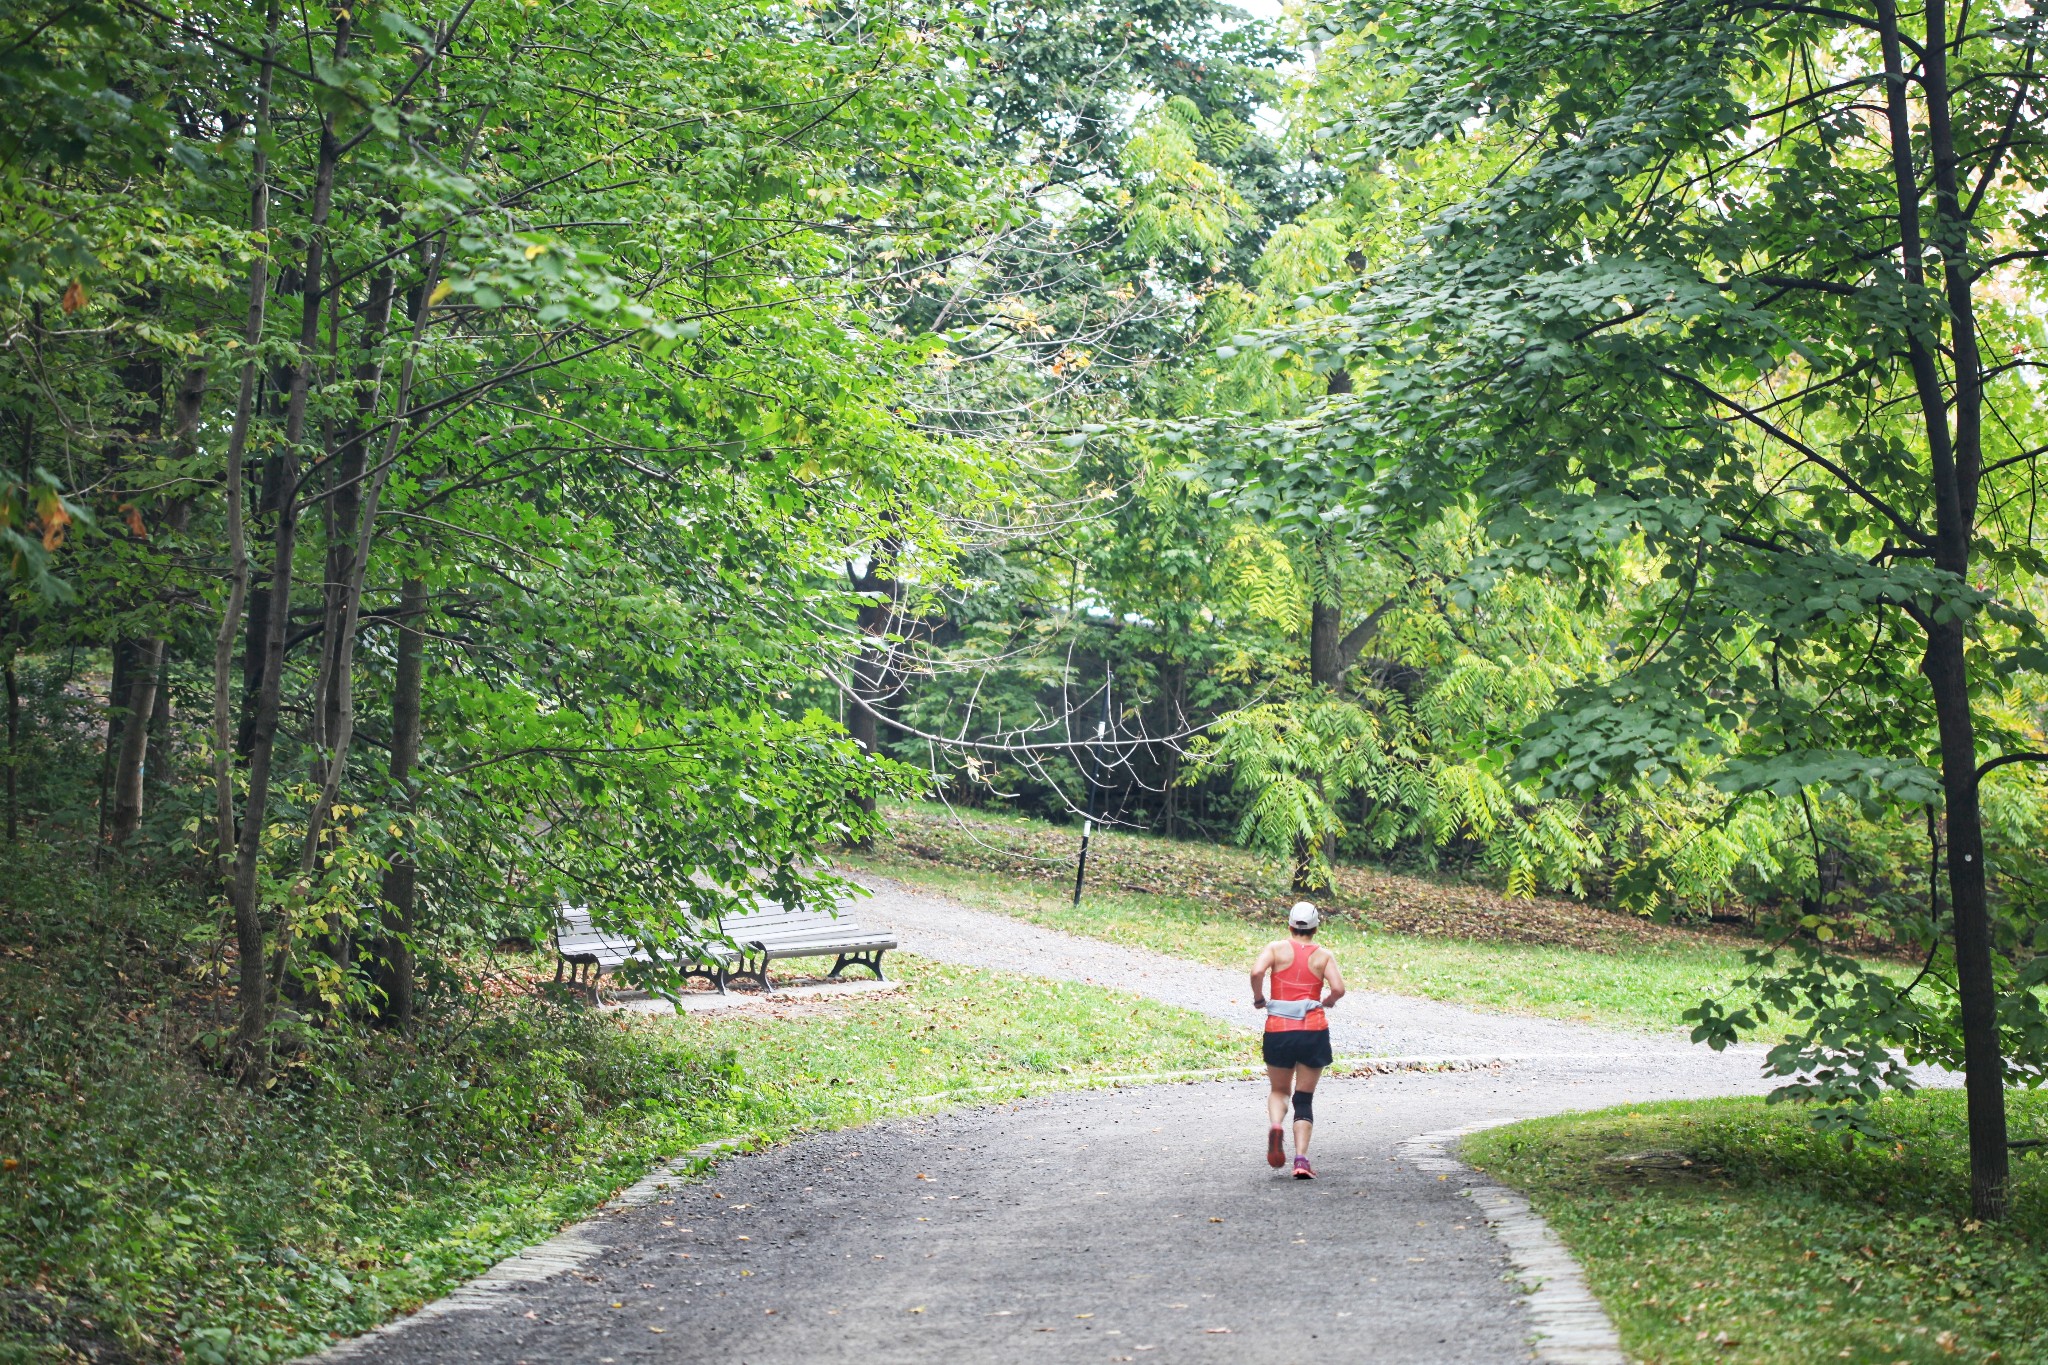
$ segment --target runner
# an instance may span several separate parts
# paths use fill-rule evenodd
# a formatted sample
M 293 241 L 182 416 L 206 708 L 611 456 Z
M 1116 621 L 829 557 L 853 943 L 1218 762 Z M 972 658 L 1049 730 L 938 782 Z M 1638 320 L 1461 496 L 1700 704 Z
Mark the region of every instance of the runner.
M 1313 1117 L 1313 1095 L 1321 1071 L 1333 1061 L 1326 1011 L 1347 993 L 1332 952 L 1313 943 L 1320 919 L 1314 904 L 1301 900 L 1289 912 L 1290 939 L 1266 945 L 1254 962 L 1250 976 L 1253 1007 L 1268 1011 L 1262 1050 L 1269 1077 L 1267 1160 L 1276 1169 L 1285 1165 L 1284 1125 L 1291 1098 L 1294 1115 L 1295 1153 L 1292 1172 L 1296 1179 L 1315 1179 L 1308 1155 Z

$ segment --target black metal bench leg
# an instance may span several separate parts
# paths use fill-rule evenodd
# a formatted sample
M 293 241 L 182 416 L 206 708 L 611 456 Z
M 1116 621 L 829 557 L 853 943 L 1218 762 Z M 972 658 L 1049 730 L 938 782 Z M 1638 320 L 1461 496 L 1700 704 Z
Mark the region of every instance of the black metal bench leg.
M 877 981 L 886 980 L 881 964 L 882 954 L 887 950 L 877 950 L 867 953 L 839 954 L 829 977 L 837 980 L 846 968 L 852 966 L 868 967 Z
M 748 958 L 741 956 L 735 965 L 725 971 L 725 978 L 729 981 L 750 981 L 758 983 L 764 993 L 773 993 L 774 989 L 768 975 L 768 962 L 764 955 L 757 967 L 751 966 Z

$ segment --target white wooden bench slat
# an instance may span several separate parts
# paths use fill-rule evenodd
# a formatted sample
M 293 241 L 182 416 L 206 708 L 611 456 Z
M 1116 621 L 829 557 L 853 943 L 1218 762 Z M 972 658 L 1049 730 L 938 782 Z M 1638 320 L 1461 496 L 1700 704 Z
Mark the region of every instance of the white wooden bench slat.
M 889 935 L 876 933 L 856 934 L 824 934 L 810 933 L 762 938 L 740 937 L 742 946 L 751 948 L 757 946 L 772 949 L 803 947 L 824 948 L 839 944 L 860 943 L 864 945 L 896 946 L 896 941 Z

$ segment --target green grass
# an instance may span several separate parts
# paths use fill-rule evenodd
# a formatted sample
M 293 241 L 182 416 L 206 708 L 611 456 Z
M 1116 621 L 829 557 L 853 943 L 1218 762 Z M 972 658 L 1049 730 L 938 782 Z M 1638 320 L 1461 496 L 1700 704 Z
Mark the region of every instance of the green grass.
M 106 933 L 24 940 L 20 920 L 0 913 L 0 1363 L 94 1359 L 252 1363 L 290 1358 L 409 1310 L 576 1218 L 664 1157 L 717 1137 L 769 1141 L 915 1108 L 991 1099 L 1138 1072 L 1238 1067 L 1255 1060 L 1248 1037 L 1204 1016 L 1079 985 L 1016 978 L 900 958 L 900 991 L 672 1019 L 597 1013 L 534 995 L 524 971 L 547 969 L 539 953 L 477 991 L 441 1001 L 414 1039 L 336 1032 L 289 1056 L 273 1093 L 244 1094 L 213 1069 L 209 992 L 149 996 L 136 988 L 143 962 L 115 968 L 134 923 L 101 906 Z
M 1623 1028 L 1670 1029 L 1703 997 L 1725 992 L 1742 967 L 1741 940 L 1680 934 L 1614 935 L 1578 946 L 1394 933 L 1370 927 L 1370 906 L 1359 917 L 1336 919 L 1321 937 L 1338 954 L 1350 986 L 1428 998 L 1499 1012 L 1523 1013 Z M 1166 891 L 1135 893 L 1109 885 L 1089 889 L 1079 910 L 1070 903 L 1071 884 L 893 856 L 885 848 L 879 856 L 848 858 L 850 864 L 990 910 L 1067 932 L 1154 950 L 1233 969 L 1247 968 L 1259 945 L 1285 932 L 1282 899 L 1257 919 L 1221 906 L 1212 898 Z
M 1898 1140 L 1842 1150 L 1839 1140 L 1812 1131 L 1796 1108 L 1738 1099 L 1649 1105 L 1524 1122 L 1464 1140 L 1464 1158 L 1526 1194 L 1581 1261 L 1632 1357 L 1656 1365 L 1714 1361 L 1775 1365 L 1844 1360 L 1871 1364 L 1999 1361 L 2006 1365 L 2048 1362 L 2048 1165 L 2039 1157 L 2016 1158 L 2011 1217 L 2001 1225 L 1983 1226 L 1968 1219 L 1963 1101 L 1958 1091 L 1931 1091 L 1882 1101 L 1875 1115 Z M 2048 1134 L 2048 1097 L 2017 1092 L 2010 1098 L 2015 1137 Z
M 748 1078 L 750 1110 L 768 1133 L 849 1126 L 892 1112 L 964 1100 L 991 1101 L 1053 1086 L 1071 1086 L 1141 1075 L 1222 1068 L 1259 1068 L 1254 1037 L 1205 1015 L 1090 986 L 939 964 L 901 953 L 890 960 L 901 994 L 852 996 L 831 1001 L 695 1015 L 670 1027 L 700 1048 L 730 1050 Z

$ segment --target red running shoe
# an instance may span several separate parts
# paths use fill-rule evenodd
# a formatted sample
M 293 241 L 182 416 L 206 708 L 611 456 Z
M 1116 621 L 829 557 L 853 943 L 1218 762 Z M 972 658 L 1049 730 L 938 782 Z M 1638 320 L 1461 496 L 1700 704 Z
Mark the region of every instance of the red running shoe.
M 1277 1170 L 1287 1163 L 1283 1147 L 1283 1127 L 1273 1125 L 1269 1130 L 1266 1155 L 1269 1166 Z
M 1307 1156 L 1295 1156 L 1293 1166 L 1293 1177 L 1298 1180 L 1311 1180 L 1317 1178 Z

